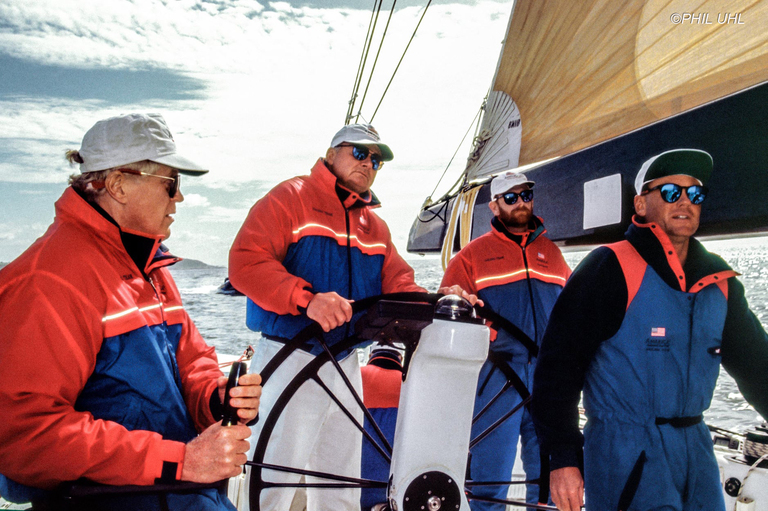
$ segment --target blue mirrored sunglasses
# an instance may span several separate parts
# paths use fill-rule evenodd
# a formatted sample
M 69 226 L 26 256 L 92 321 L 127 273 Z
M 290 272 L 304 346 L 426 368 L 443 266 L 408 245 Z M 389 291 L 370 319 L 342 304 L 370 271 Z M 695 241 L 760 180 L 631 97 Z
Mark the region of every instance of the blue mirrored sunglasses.
M 371 152 L 368 147 L 360 145 L 348 144 L 341 144 L 335 147 L 352 147 L 353 151 L 353 156 L 359 161 L 364 161 L 370 156 L 372 169 L 376 171 L 380 169 L 383 165 L 382 156 Z
M 691 203 L 695 205 L 700 205 L 705 199 L 708 192 L 707 186 L 695 185 L 685 187 L 672 183 L 666 183 L 647 190 L 642 194 L 645 195 L 657 190 L 660 192 L 662 200 L 668 203 L 675 203 L 681 198 L 683 189 L 685 191 L 687 196 Z
M 529 189 L 528 190 L 524 190 L 518 193 L 516 192 L 510 192 L 497 196 L 496 199 L 503 198 L 504 202 L 508 205 L 514 205 L 517 201 L 519 196 L 525 203 L 531 202 L 533 199 L 533 190 Z

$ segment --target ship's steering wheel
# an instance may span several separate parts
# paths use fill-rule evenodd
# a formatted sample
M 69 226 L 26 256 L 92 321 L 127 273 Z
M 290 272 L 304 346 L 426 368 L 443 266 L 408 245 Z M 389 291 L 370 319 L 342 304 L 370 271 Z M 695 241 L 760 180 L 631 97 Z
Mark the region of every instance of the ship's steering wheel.
M 261 511 L 260 498 L 262 491 L 271 488 L 319 488 L 330 489 L 369 488 L 386 488 L 387 481 L 362 479 L 321 471 L 309 471 L 301 467 L 284 466 L 267 463 L 264 458 L 274 429 L 283 411 L 302 385 L 311 380 L 323 389 L 362 434 L 365 442 L 370 442 L 377 452 L 389 462 L 392 454 L 392 447 L 337 361 L 336 356 L 367 342 L 378 340 L 403 343 L 406 348 L 403 369 L 406 376 L 410 357 L 417 345 L 421 330 L 431 323 L 435 305 L 442 295 L 422 293 L 393 293 L 360 300 L 352 304 L 354 314 L 367 311 L 355 324 L 356 333 L 331 346 L 326 345 L 319 325 L 314 323 L 300 332 L 295 338 L 286 343 L 261 371 L 262 380 L 264 385 L 290 354 L 315 338 L 324 350 L 301 369 L 280 394 L 272 408 L 266 416 L 256 443 L 253 459 L 247 463 L 250 467 L 249 500 L 251 511 Z M 318 375 L 320 369 L 330 363 L 334 367 L 378 437 L 374 438 L 323 382 Z M 523 501 L 479 497 L 472 494 L 472 487 L 538 483 L 538 480 L 524 481 L 479 481 L 467 480 L 464 489 L 468 499 L 536 509 L 556 509 L 548 506 L 528 504 Z M 296 474 L 322 479 L 327 482 L 276 483 L 265 480 L 263 473 L 268 470 Z M 531 396 L 523 395 L 523 401 L 488 428 L 469 442 L 471 446 L 481 442 L 506 419 L 526 405 Z M 510 369 L 507 383 L 493 399 L 493 402 L 510 387 L 519 388 L 511 380 L 514 374 Z M 473 418 L 473 423 L 489 409 L 490 403 Z M 483 316 L 485 309 L 475 307 Z

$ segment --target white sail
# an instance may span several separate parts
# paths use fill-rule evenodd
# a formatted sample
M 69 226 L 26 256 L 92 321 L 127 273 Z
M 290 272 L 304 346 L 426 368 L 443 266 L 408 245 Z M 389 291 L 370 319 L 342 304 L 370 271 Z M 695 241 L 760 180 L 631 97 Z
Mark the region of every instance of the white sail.
M 475 138 L 472 152 L 467 160 L 466 173 L 469 181 L 516 167 L 518 166 L 521 144 L 521 133 L 522 129 L 520 112 L 515 103 L 510 96 L 502 91 L 491 91 L 488 97 L 485 106 L 479 134 Z

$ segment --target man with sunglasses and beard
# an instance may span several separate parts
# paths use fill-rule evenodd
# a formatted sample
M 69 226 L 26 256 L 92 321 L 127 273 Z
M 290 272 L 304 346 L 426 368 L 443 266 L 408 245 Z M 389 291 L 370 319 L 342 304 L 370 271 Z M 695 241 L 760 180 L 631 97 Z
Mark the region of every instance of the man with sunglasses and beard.
M 186 311 L 168 268 L 178 260 L 161 243 L 168 238 L 177 204 L 185 200 L 179 188 L 179 173 L 197 176 L 208 171 L 177 153 L 172 134 L 159 114 L 128 114 L 99 121 L 85 134 L 80 149 L 66 152 L 70 163 L 80 163 L 80 174 L 70 176 L 70 185 L 55 205 L 56 216 L 48 231 L 26 251 L 0 271 L 0 460 L 0 495 L 15 502 L 32 501 L 34 509 L 168 510 L 235 510 L 222 488 L 171 490 L 178 480 L 208 484 L 241 474 L 251 430 L 245 424 L 257 417 L 260 378 L 256 373 L 243 376 L 229 395 L 240 419 L 237 425 L 224 427 L 221 420 L 227 378 L 221 374 L 213 348 L 206 345 Z M 167 485 L 164 493 L 103 494 L 83 501 L 66 499 L 57 492 L 59 484 L 83 479 L 110 485 Z
M 745 398 L 765 418 L 768 414 L 768 337 L 747 303 L 737 275 L 720 257 L 710 253 L 694 238 L 713 167 L 711 155 L 698 149 L 673 149 L 650 158 L 642 166 L 636 178 L 635 215 L 623 241 L 596 249 L 578 266 L 553 309 L 535 373 L 532 412 L 544 448 L 550 453 L 552 498 L 560 510 L 575 511 L 582 507 L 585 487 L 587 509 L 614 509 L 725 510 L 724 501 L 710 434 L 701 417 L 711 401 L 721 365 L 733 376 Z M 578 403 L 582 389 L 587 421 L 583 437 L 579 429 Z
M 425 291 L 414 282 L 414 272 L 396 251 L 386 224 L 373 211 L 380 203 L 370 188 L 384 163 L 393 159 L 393 153 L 370 124 L 346 125 L 334 135 L 324 158 L 318 158 L 309 176 L 299 176 L 277 185 L 253 206 L 230 250 L 229 277 L 233 286 L 248 297 L 246 321 L 249 328 L 262 333 L 252 367 L 260 371 L 285 343 L 314 321 L 323 328 L 325 344 L 331 346 L 354 333 L 353 301 L 386 293 Z M 267 463 L 359 478 L 362 436 L 353 423 L 321 388 L 307 385 L 292 398 L 275 427 L 264 458 Z M 299 370 L 325 349 L 317 339 L 312 339 L 301 349 L 294 351 L 265 385 L 261 403 L 263 417 L 269 412 L 278 396 Z M 305 494 L 309 511 L 355 509 L 360 507 L 360 489 L 326 491 L 309 488 Z M 363 423 L 363 413 L 334 367 L 327 363 L 319 375 L 359 423 Z M 288 511 L 296 493 L 293 488 L 278 488 L 261 491 L 261 510 Z M 355 350 L 348 350 L 336 357 L 346 376 L 359 396 L 362 390 L 359 362 Z M 265 480 L 294 484 L 299 482 L 301 475 L 267 470 Z M 264 420 L 254 426 L 254 438 L 258 439 Z M 450 288 L 438 292 L 462 294 L 459 288 Z M 325 479 L 307 476 L 307 480 L 326 483 Z
M 495 336 L 490 345 L 489 357 L 482 367 L 479 377 L 474 414 L 488 408 L 473 426 L 472 437 L 477 437 L 530 396 L 538 347 L 544 334 L 550 312 L 570 273 L 559 249 L 546 236 L 542 220 L 534 215 L 534 182 L 527 179 L 524 174 L 508 171 L 494 178 L 491 184 L 491 200 L 488 206 L 494 214 L 491 231 L 469 243 L 449 262 L 441 285 L 458 285 L 479 297 L 492 312 L 500 316 L 493 325 Z M 537 479 L 541 470 L 539 444 L 527 406 L 523 406 L 471 449 L 470 479 L 486 481 L 510 481 L 519 438 L 521 442 L 521 456 L 527 480 Z M 505 485 L 473 487 L 473 495 L 501 499 L 506 497 L 509 487 Z M 548 501 L 546 485 L 527 484 L 526 501 L 534 504 Z M 471 500 L 472 510 L 502 511 L 507 507 L 503 504 Z

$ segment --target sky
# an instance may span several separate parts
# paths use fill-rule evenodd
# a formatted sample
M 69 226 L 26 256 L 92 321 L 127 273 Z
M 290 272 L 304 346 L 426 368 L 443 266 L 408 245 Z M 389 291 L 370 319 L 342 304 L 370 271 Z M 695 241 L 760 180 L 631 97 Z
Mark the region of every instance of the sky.
M 179 205 L 168 246 L 173 254 L 225 266 L 228 250 L 250 207 L 272 187 L 292 176 L 306 174 L 327 148 L 334 133 L 343 126 L 374 0 L 294 0 L 287 2 L 233 0 L 3 0 L 0 11 L 0 261 L 10 261 L 23 252 L 52 223 L 54 202 L 65 190 L 68 176 L 79 171 L 64 160 L 64 151 L 79 148 L 84 133 L 99 119 L 131 112 L 159 112 L 165 117 L 181 153 L 211 168 L 204 177 L 183 177 L 184 202 Z M 410 225 L 459 146 L 491 84 L 512 6 L 512 0 L 433 0 L 372 123 L 396 155 L 379 173 L 373 188 L 384 206 L 376 211 L 389 224 L 397 249 L 408 259 L 405 249 Z M 402 0 L 397 3 L 360 118 L 369 121 L 423 11 L 425 0 Z M 459 177 L 470 147 L 465 143 L 448 171 L 447 186 Z M 384 0 L 377 33 L 381 33 L 391 9 L 392 0 Z

